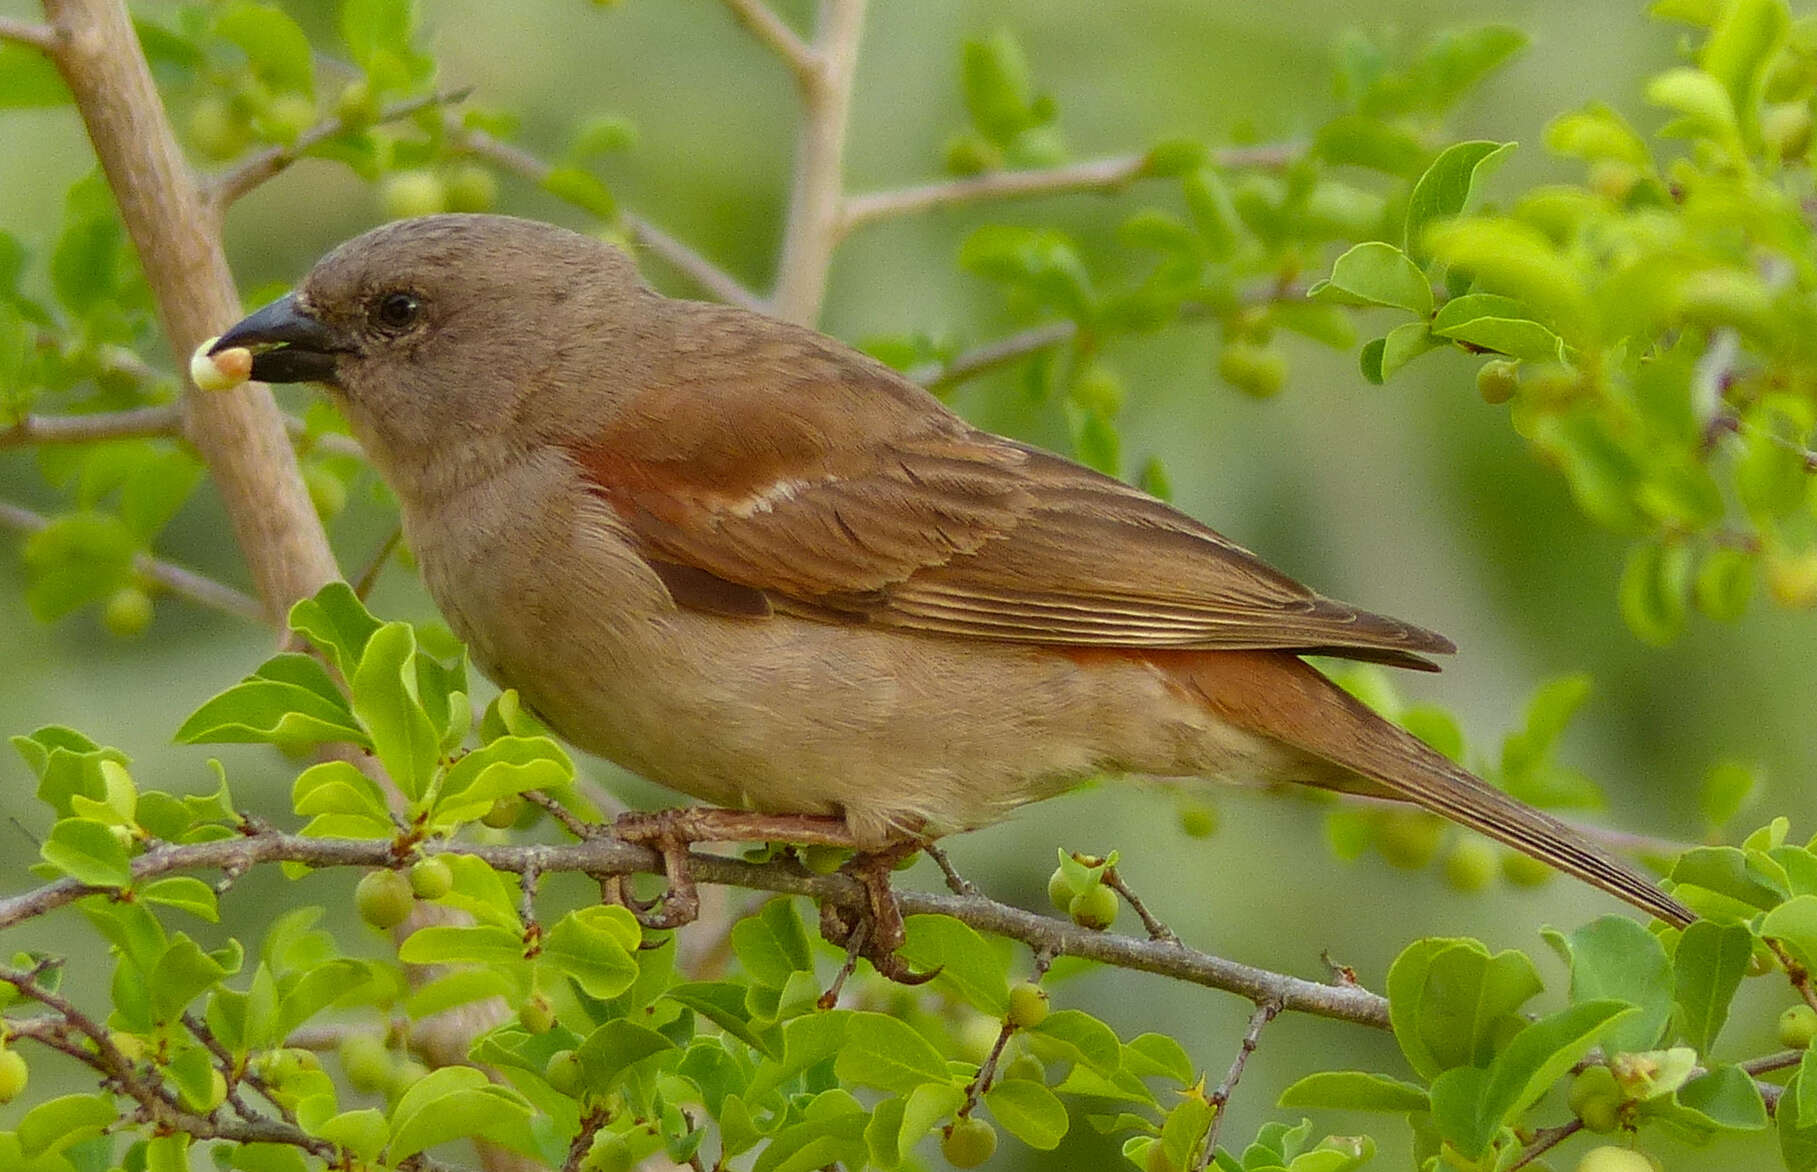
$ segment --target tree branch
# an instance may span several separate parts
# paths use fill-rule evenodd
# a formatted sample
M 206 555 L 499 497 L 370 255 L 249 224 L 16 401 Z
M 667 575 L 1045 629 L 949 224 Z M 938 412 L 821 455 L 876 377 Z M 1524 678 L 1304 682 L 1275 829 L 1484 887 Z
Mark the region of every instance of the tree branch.
M 1201 1172 L 1210 1167 L 1215 1158 L 1217 1137 L 1230 1099 L 1248 1063 L 1258 1046 L 1261 1033 L 1282 1010 L 1283 1006 L 1277 1001 L 1261 1001 L 1251 1016 L 1235 1057 L 1225 1077 L 1211 1094 L 1208 1100 L 1214 1110 L 1196 1168 Z
M 843 159 L 865 0 L 820 0 L 815 51 L 818 66 L 803 84 L 803 121 L 797 141 L 793 187 L 771 309 L 778 317 L 811 326 L 819 317 L 832 256 L 839 237 L 843 206 Z
M 619 218 L 639 245 L 657 256 L 708 293 L 726 303 L 757 310 L 765 308 L 763 299 L 747 289 L 733 277 L 691 248 L 636 214 L 624 211 Z M 530 152 L 484 132 L 463 127 L 451 120 L 448 127 L 459 149 L 489 162 L 541 188 L 553 169 L 550 165 Z
M 198 604 L 258 623 L 268 622 L 267 612 L 258 600 L 218 581 L 176 565 L 140 553 L 134 557 L 133 568 L 137 574 L 176 595 Z M 15 504 L 0 501 L 0 526 L 27 533 L 36 533 L 51 524 L 48 518 Z
M 74 444 L 107 440 L 172 436 L 180 433 L 182 418 L 180 409 L 170 404 L 119 411 L 77 415 L 28 415 L 9 427 L 0 430 L 0 449 L 25 445 Z
M 184 355 L 240 315 L 240 302 L 219 244 L 217 226 L 178 147 L 125 7 L 119 0 L 43 0 L 61 46 L 53 57 L 72 95 L 115 197 L 154 298 L 173 353 Z M 277 406 L 264 386 L 250 385 L 235 392 L 184 396 L 185 431 L 209 465 L 268 617 L 276 622 L 294 602 L 339 576 L 325 534 L 309 502 Z
M 54 58 L 61 49 L 60 39 L 55 28 L 49 25 L 32 23 L 0 16 L 0 41 L 8 41 L 28 46 Z
M 954 917 L 983 932 L 1019 940 L 1038 953 L 1073 956 L 1238 994 L 1259 1004 L 1278 1003 L 1280 1008 L 1385 1029 L 1389 1023 L 1386 999 L 1359 986 L 1324 984 L 1239 963 L 1176 944 L 1094 931 L 975 895 L 966 897 L 903 890 L 896 896 L 904 914 L 939 914 Z M 214 842 L 156 848 L 132 860 L 134 883 L 176 872 L 223 869 L 242 870 L 261 863 L 300 862 L 316 868 L 336 866 L 376 867 L 396 864 L 389 841 L 310 838 L 265 831 Z M 659 853 L 605 836 L 574 844 L 534 846 L 437 844 L 430 851 L 477 856 L 501 872 L 578 872 L 601 876 L 665 872 Z M 847 875 L 814 875 L 785 860 L 756 863 L 711 854 L 689 853 L 689 863 L 696 882 L 802 896 L 856 910 L 866 907 L 867 889 Z M 66 878 L 0 901 L 0 931 L 84 897 L 107 892 Z
M 292 144 L 269 148 L 213 179 L 204 190 L 203 199 L 218 217 L 234 202 L 284 171 L 305 155 L 308 150 L 319 143 L 369 123 L 336 117 L 324 121 L 304 132 Z M 394 104 L 383 109 L 370 124 L 381 124 L 408 117 L 424 109 L 458 103 L 469 94 L 469 88 L 443 93 L 437 93 Z
M 734 19 L 757 39 L 784 61 L 804 87 L 810 84 L 819 64 L 814 52 L 763 0 L 721 0 Z

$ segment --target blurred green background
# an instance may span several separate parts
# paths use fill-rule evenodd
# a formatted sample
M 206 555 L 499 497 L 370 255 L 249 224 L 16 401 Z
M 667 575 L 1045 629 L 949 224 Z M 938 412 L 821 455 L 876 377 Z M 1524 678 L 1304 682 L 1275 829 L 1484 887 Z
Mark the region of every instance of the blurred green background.
M 1365 385 L 1351 356 L 1295 345 L 1288 394 L 1258 404 L 1214 379 L 1215 330 L 1198 325 L 1111 350 L 1130 387 L 1125 471 L 1154 454 L 1166 461 L 1179 505 L 1322 591 L 1447 632 L 1462 649 L 1443 677 L 1400 680 L 1407 693 L 1456 710 L 1477 748 L 1492 752 L 1531 688 L 1554 673 L 1585 670 L 1598 686 L 1564 753 L 1608 788 L 1611 825 L 1681 838 L 1700 834 L 1696 793 L 1703 772 L 1721 756 L 1760 762 L 1771 781 L 1756 814 L 1787 813 L 1806 835 L 1817 759 L 1817 627 L 1808 616 L 1757 606 L 1736 626 L 1699 622 L 1669 650 L 1643 647 L 1622 626 L 1614 601 L 1623 543 L 1588 526 L 1554 478 L 1471 388 L 1474 363 L 1455 353 L 1422 363 L 1387 389 Z M 1499 20 L 1528 32 L 1533 45 L 1462 107 L 1452 137 L 1520 140 L 1522 148 L 1491 190 L 1509 192 L 1563 169 L 1537 146 L 1548 117 L 1598 98 L 1645 122 L 1638 81 L 1673 62 L 1677 35 L 1627 4 L 1252 0 L 873 0 L 867 24 L 847 166 L 852 191 L 917 182 L 938 172 L 942 141 L 963 122 L 957 79 L 960 41 L 1006 27 L 1019 37 L 1076 158 L 1136 150 L 1164 136 L 1295 138 L 1332 112 L 1330 44 L 1345 26 L 1417 40 L 1433 27 Z M 424 6 L 445 86 L 475 85 L 475 101 L 522 113 L 526 144 L 554 149 L 581 115 L 619 113 L 640 129 L 638 149 L 609 163 L 614 194 L 756 286 L 767 285 L 789 173 L 795 105 L 786 73 L 710 0 L 629 0 L 604 12 L 577 0 L 532 5 L 433 0 Z M 1414 934 L 1476 934 L 1494 946 L 1541 950 L 1540 925 L 1573 925 L 1612 907 L 1575 883 L 1459 896 L 1429 872 L 1394 872 L 1373 856 L 1342 864 L 1326 849 L 1315 805 L 1242 791 L 1219 794 L 1223 828 L 1206 842 L 1178 830 L 1174 797 L 1150 788 L 1109 784 L 1049 803 L 951 844 L 956 863 L 998 897 L 1038 907 L 1055 847 L 1123 851 L 1129 881 L 1189 943 L 1249 963 L 1320 977 L 1324 951 L 1379 989 L 1388 962 Z M 103 635 L 90 612 L 49 628 L 25 614 L 17 555 L 0 555 L 0 731 L 65 722 L 133 754 L 142 783 L 173 789 L 205 786 L 204 753 L 169 743 L 182 716 L 269 651 L 269 634 L 176 602 L 164 603 L 148 637 L 126 644 Z M 1055 223 L 1099 243 L 1136 199 L 1074 196 L 921 216 L 861 230 L 838 254 L 822 326 L 847 339 L 919 330 L 978 342 L 1014 329 L 994 291 L 953 264 L 958 241 L 981 222 Z M 228 247 L 243 290 L 296 279 L 324 249 L 382 218 L 376 194 L 336 165 L 305 162 L 234 209 Z M 1097 972 L 1058 994 L 1102 1014 L 1123 1033 L 1171 1032 L 1217 1077 L 1228 1063 L 1250 1007 L 1236 998 L 1136 974 Z M 0 115 L 0 226 L 40 246 L 55 232 L 65 187 L 92 165 L 74 114 L 66 109 Z M 1225 1142 L 1254 1133 L 1281 1087 L 1309 1070 L 1355 1066 L 1405 1073 L 1389 1037 L 1356 1027 L 1290 1016 L 1271 1027 L 1232 1107 Z M 45 822 L 22 763 L 0 757 L 0 892 L 21 890 Z M 953 400 L 974 422 L 1064 449 L 1058 408 L 1032 409 L 1010 375 L 969 385 Z M 295 900 L 327 903 L 344 938 L 360 938 L 345 899 L 351 876 L 289 884 L 257 878 L 225 906 L 234 922 L 253 925 Z M 170 530 L 164 555 L 245 582 L 216 507 L 204 492 Z M 290 767 L 273 753 L 226 753 L 242 801 L 282 815 Z M 331 529 L 344 566 L 357 570 L 384 536 L 381 508 L 365 501 Z M 1110 1159 L 1113 1149 L 1079 1133 L 1045 1159 L 1006 1150 L 998 1166 L 1084 1167 Z M 428 618 L 431 606 L 408 571 L 391 569 L 373 600 L 381 615 Z M 1736 1055 L 1769 1051 L 1775 1004 L 1742 1008 L 1723 1045 Z M 31 451 L 0 451 L 0 499 L 43 502 Z M 1333 1116 L 1317 1122 L 1330 1132 L 1369 1130 L 1390 1142 L 1381 1167 L 1404 1163 L 1404 1130 L 1394 1119 Z M 572 210 L 507 178 L 503 210 L 573 222 Z M 593 774 L 638 803 L 661 797 L 594 761 Z M 9 935 L 8 948 L 53 944 L 56 919 Z M 332 5 L 293 4 L 305 25 L 330 33 Z M 1670 1167 L 1700 1167 L 1696 1155 L 1666 1153 Z M 807 3 L 779 6 L 800 21 Z

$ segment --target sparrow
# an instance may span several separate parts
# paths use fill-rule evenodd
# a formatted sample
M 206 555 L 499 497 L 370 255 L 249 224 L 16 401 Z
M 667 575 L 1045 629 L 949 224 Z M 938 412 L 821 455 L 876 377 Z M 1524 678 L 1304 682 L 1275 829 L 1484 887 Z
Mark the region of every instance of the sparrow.
M 873 852 L 983 825 L 1105 773 L 1301 784 L 1414 803 L 1588 882 L 1673 925 L 1696 917 L 1637 868 L 1485 782 L 1357 701 L 1304 660 L 1319 655 L 1424 670 L 1454 645 L 1439 634 L 1319 595 L 1160 499 L 1063 457 L 974 427 L 903 375 L 826 335 L 738 307 L 668 298 L 645 285 L 629 255 L 600 240 L 539 222 L 495 215 L 438 215 L 392 222 L 339 246 L 295 290 L 227 329 L 212 351 L 250 350 L 252 379 L 324 386 L 395 496 L 427 588 L 479 668 L 575 745 L 708 804 L 801 826 L 835 820 L 841 840 Z

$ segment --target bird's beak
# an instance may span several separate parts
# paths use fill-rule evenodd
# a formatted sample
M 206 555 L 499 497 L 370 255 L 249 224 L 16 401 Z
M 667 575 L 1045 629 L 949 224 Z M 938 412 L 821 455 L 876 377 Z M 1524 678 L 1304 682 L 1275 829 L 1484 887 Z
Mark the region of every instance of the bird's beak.
M 316 382 L 335 385 L 338 356 L 352 349 L 338 333 L 311 315 L 292 293 L 261 308 L 226 330 L 209 350 L 210 355 L 235 346 L 253 350 L 252 379 L 268 383 Z

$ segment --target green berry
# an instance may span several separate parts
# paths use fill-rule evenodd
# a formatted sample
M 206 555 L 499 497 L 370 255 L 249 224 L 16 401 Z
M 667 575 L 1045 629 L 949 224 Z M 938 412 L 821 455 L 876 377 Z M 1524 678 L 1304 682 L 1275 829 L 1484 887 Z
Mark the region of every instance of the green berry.
M 1435 816 L 1419 810 L 1394 810 L 1383 815 L 1377 827 L 1376 848 L 1390 865 L 1409 870 L 1422 869 L 1432 862 L 1440 845 L 1444 827 L 1443 822 Z
M 1549 864 L 1519 852 L 1504 851 L 1501 856 L 1501 868 L 1504 878 L 1511 884 L 1521 887 L 1538 887 L 1550 882 L 1558 874 Z
M 563 1049 L 552 1054 L 545 1067 L 544 1078 L 554 1090 L 565 1095 L 572 1095 L 579 1085 L 582 1072 L 581 1064 L 575 1051 L 571 1049 Z
M 489 211 L 496 203 L 498 192 L 497 180 L 489 169 L 474 163 L 466 163 L 455 167 L 449 174 L 446 181 L 448 209 L 455 212 L 475 213 Z
M 421 1062 L 414 1059 L 406 1059 L 397 1063 L 393 1069 L 388 1089 L 390 1097 L 394 1099 L 400 1097 L 429 1073 L 428 1067 Z
M 629 1146 L 622 1136 L 609 1132 L 601 1132 L 596 1137 L 581 1165 L 582 1172 L 630 1172 L 635 1162 Z
M 1817 1035 L 1817 1010 L 1806 1004 L 1798 1004 L 1788 1008 L 1778 1017 L 1777 1032 L 1779 1043 L 1787 1048 L 1808 1049 Z
M 23 1093 L 27 1085 L 29 1072 L 25 1059 L 15 1051 L 10 1049 L 0 1049 L 0 1104 L 9 1103 Z
M 1470 893 L 1484 890 L 1495 877 L 1498 862 L 1495 849 L 1487 842 L 1475 837 L 1459 838 L 1444 858 L 1443 871 L 1446 882 L 1459 891 Z
M 109 1032 L 109 1041 L 128 1061 L 136 1064 L 145 1058 L 147 1050 L 144 1040 L 137 1035 L 118 1030 Z
M 321 464 L 310 464 L 303 471 L 304 483 L 314 510 L 321 519 L 330 520 L 339 515 L 347 505 L 348 491 L 343 480 Z
M 1611 1133 L 1620 1125 L 1620 1111 L 1624 1097 L 1613 1073 L 1607 1065 L 1598 1064 L 1586 1068 L 1572 1082 L 1568 1095 L 1569 1106 L 1591 1132 Z
M 944 1158 L 954 1167 L 964 1169 L 974 1168 L 986 1162 L 996 1150 L 998 1140 L 995 1128 L 984 1120 L 969 1116 L 955 1120 L 944 1133 L 941 1147 Z
M 1513 398 L 1519 387 L 1518 363 L 1502 359 L 1496 359 L 1485 363 L 1478 371 L 1476 381 L 1479 394 L 1486 403 L 1493 405 L 1505 403 Z
M 1047 1078 L 1045 1067 L 1039 1059 L 1032 1055 L 1024 1054 L 1009 1062 L 1003 1069 L 1002 1078 L 1006 1080 L 1018 1080 L 1035 1082 L 1045 1084 Z
M 428 900 L 434 900 L 446 895 L 452 890 L 454 883 L 453 871 L 445 860 L 433 857 L 418 860 L 412 866 L 409 873 L 410 887 L 417 898 Z
M 1778 605 L 1796 609 L 1803 609 L 1817 606 L 1817 553 L 1794 555 L 1775 552 L 1767 555 L 1765 566 L 1765 577 L 1768 593 Z
M 316 104 L 306 96 L 292 93 L 276 97 L 258 120 L 259 130 L 268 137 L 283 143 L 291 143 L 317 123 Z
M 829 875 L 837 871 L 844 863 L 849 853 L 845 849 L 828 845 L 810 845 L 799 848 L 798 853 L 803 866 L 809 871 L 821 875 Z
M 206 159 L 218 162 L 234 158 L 244 150 L 251 140 L 250 128 L 245 119 L 237 114 L 229 103 L 217 97 L 211 97 L 200 102 L 191 109 L 185 123 L 185 136 L 190 145 Z
M 1036 1028 L 1049 1016 L 1049 998 L 1045 990 L 1030 982 L 1023 982 L 1010 989 L 1007 1021 L 1019 1028 Z
M 542 1034 L 554 1027 L 556 1019 L 553 1008 L 546 999 L 539 995 L 533 997 L 521 1007 L 518 1015 L 521 1026 L 531 1034 Z
M 410 913 L 413 897 L 409 881 L 400 873 L 390 870 L 377 870 L 368 873 L 360 881 L 356 889 L 356 906 L 361 918 L 375 928 L 390 929 L 402 923 Z
M 1181 806 L 1178 813 L 1180 827 L 1183 833 L 1192 839 L 1203 839 L 1212 836 L 1218 828 L 1219 820 L 1216 808 L 1203 802 L 1191 802 Z
M 442 179 L 427 171 L 415 170 L 399 172 L 387 177 L 382 187 L 381 194 L 386 215 L 394 220 L 441 213 L 447 210 L 448 194 Z
M 226 1078 L 220 1070 L 211 1069 L 209 1085 L 206 1091 L 199 1097 L 191 1094 L 186 1090 L 181 1093 L 180 1097 L 185 1106 L 202 1114 L 207 1114 L 215 1110 L 225 1101 L 227 1089 Z
M 1125 397 L 1125 388 L 1122 380 L 1112 368 L 1100 363 L 1093 363 L 1077 376 L 1069 392 L 1069 398 L 1077 405 L 1093 413 L 1108 417 L 1115 416 L 1122 408 Z
M 1096 930 L 1105 930 L 1114 924 L 1119 908 L 1119 903 L 1116 893 L 1099 883 L 1076 895 L 1067 911 L 1077 925 Z
M 1586 1152 L 1577 1165 L 1577 1172 L 1655 1172 L 1653 1162 L 1644 1154 L 1629 1148 L 1605 1145 Z
M 1078 892 L 1073 886 L 1064 868 L 1056 868 L 1051 874 L 1047 888 L 1050 901 L 1057 910 L 1064 913 L 1069 912 L 1072 903 Z
M 336 116 L 351 127 L 365 126 L 377 120 L 380 112 L 380 106 L 368 82 L 361 78 L 346 85 L 336 99 Z
M 974 175 L 1000 167 L 1002 163 L 1001 155 L 993 144 L 974 132 L 964 132 L 949 140 L 944 150 L 944 163 L 948 172 L 959 175 Z
M 391 1080 L 393 1069 L 392 1055 L 381 1039 L 371 1033 L 350 1033 L 343 1040 L 339 1048 L 339 1061 L 348 1081 L 355 1089 L 364 1093 L 374 1094 L 383 1090 Z
M 514 825 L 523 811 L 526 802 L 521 796 L 513 794 L 497 799 L 492 806 L 480 819 L 483 824 L 494 829 L 507 829 Z
M 119 638 L 135 638 L 145 633 L 154 617 L 154 605 L 149 595 L 138 586 L 128 586 L 117 591 L 109 597 L 103 608 L 102 624 L 109 633 Z
M 1284 389 L 1287 373 L 1286 358 L 1279 352 L 1247 341 L 1234 339 L 1226 342 L 1218 358 L 1217 369 L 1219 376 L 1234 388 L 1259 399 L 1271 397 Z

